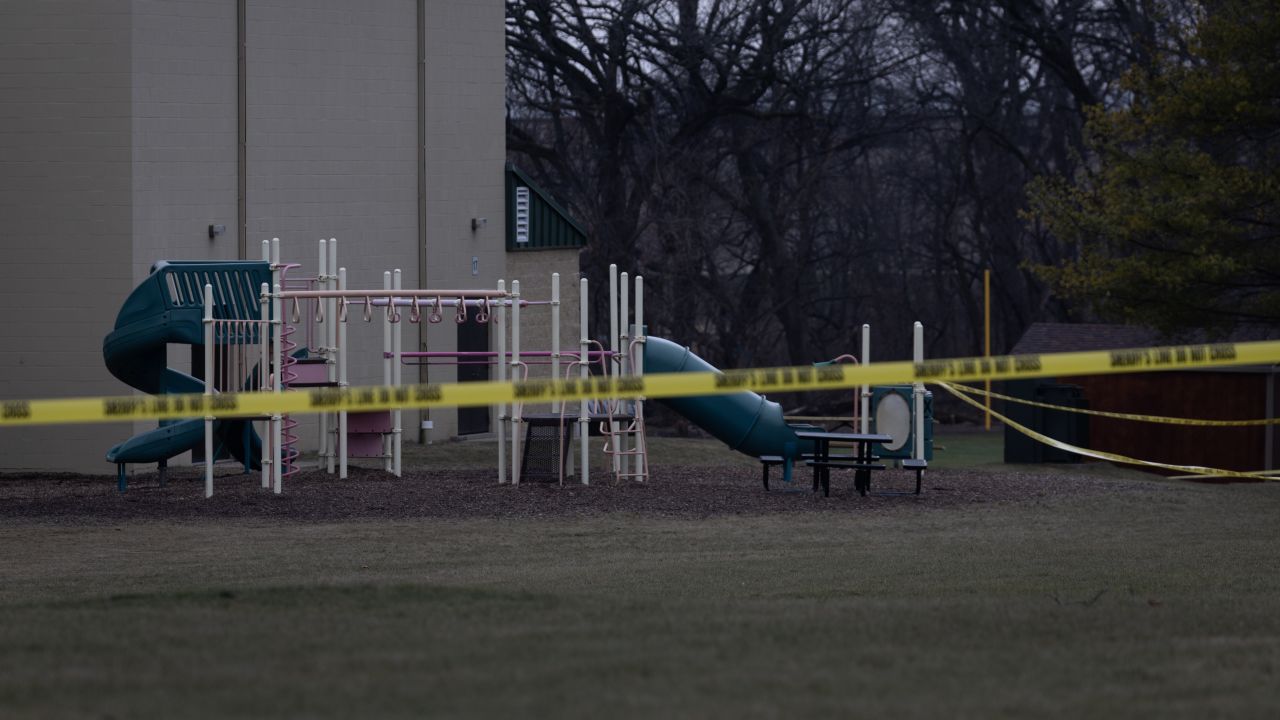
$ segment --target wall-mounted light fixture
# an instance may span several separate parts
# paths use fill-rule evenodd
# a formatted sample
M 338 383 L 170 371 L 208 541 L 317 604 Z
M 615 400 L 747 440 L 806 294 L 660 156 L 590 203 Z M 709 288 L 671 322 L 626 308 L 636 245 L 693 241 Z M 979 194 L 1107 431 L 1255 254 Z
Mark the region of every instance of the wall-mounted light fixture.
M 226 226 L 223 224 L 212 224 L 208 226 L 208 238 L 212 240 L 226 232 Z

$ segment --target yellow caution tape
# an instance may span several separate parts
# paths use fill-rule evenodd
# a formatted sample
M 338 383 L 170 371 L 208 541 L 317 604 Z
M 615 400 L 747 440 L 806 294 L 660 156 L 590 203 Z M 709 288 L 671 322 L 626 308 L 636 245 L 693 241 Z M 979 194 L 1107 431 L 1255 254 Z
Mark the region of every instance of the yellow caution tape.
M 1174 417 L 1169 417 L 1095 410 L 1044 403 L 1010 396 L 956 383 L 951 389 L 970 394 L 993 398 L 1025 405 L 1094 416 L 1153 423 L 1192 426 L 1233 427 L 1251 427 L 1280 424 L 1280 418 L 1241 420 L 1210 420 Z
M 1280 362 L 1280 342 L 1173 346 L 1092 352 L 930 360 L 919 364 L 904 362 L 734 370 L 723 372 L 654 374 L 559 380 L 530 380 L 515 382 L 483 382 L 313 389 L 304 391 L 111 397 L 0 401 L 0 428 L 23 425 L 207 417 L 243 417 L 339 411 L 369 411 L 399 408 L 420 408 L 641 397 L 658 398 L 718 395 L 743 391 L 784 392 L 841 389 L 867 385 L 919 382 L 993 380 L 1166 370 L 1234 365 L 1259 365 Z
M 1160 468 L 1188 473 L 1194 478 L 1205 477 L 1242 478 L 1269 480 L 1280 480 L 1280 478 L 1267 475 L 1263 471 L 1245 472 L 1205 467 L 1164 463 L 1137 459 L 1119 454 L 1083 448 L 1060 441 L 1026 427 L 992 410 L 991 415 L 1021 433 L 1052 447 L 1087 457 L 1126 464 Z M 963 401 L 985 412 L 986 408 L 983 404 L 961 392 L 951 383 L 941 382 L 937 384 Z M 1187 475 L 1180 478 L 1187 479 Z

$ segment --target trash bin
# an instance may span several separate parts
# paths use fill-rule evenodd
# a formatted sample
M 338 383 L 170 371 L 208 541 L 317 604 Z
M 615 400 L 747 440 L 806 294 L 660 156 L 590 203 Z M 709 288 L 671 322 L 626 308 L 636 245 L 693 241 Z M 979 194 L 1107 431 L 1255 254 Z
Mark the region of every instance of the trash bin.
M 1076 446 L 1087 447 L 1089 434 L 1088 415 L 1014 403 L 1006 403 L 1005 415 L 1014 421 L 1051 438 Z M 1081 386 L 1042 380 L 1007 381 L 1005 394 L 1042 403 L 1071 408 L 1087 409 L 1088 405 Z M 1080 455 L 1052 447 L 1025 435 L 1006 425 L 1005 434 L 1004 459 L 1006 463 L 1074 463 L 1083 461 Z

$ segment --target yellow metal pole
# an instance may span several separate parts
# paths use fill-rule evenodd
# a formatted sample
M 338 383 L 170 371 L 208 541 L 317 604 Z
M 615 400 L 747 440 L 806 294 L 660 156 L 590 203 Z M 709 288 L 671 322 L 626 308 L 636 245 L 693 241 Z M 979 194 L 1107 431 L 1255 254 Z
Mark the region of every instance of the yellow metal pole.
M 985 269 L 984 274 L 984 357 L 991 357 L 991 325 L 990 282 L 990 269 Z M 988 394 L 985 398 L 985 430 L 989 431 L 991 427 L 991 400 L 990 395 L 991 383 L 989 379 L 983 382 Z

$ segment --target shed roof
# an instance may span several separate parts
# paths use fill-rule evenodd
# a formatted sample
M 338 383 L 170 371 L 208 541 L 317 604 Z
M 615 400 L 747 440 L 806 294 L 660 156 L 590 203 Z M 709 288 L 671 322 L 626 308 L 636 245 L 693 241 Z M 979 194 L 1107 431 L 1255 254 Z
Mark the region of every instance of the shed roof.
M 1175 336 L 1170 336 L 1148 327 L 1116 324 L 1036 322 L 1030 325 L 1011 350 L 1009 354 L 1044 354 L 1068 352 L 1081 352 L 1178 344 L 1194 344 L 1210 342 L 1248 342 L 1280 339 L 1280 328 L 1262 325 L 1241 326 L 1224 338 L 1211 338 L 1203 330 L 1194 330 Z M 1235 368 L 1205 368 L 1207 369 L 1256 372 L 1265 367 L 1267 372 L 1275 372 L 1276 364 L 1264 366 L 1242 366 Z
M 1078 352 L 1139 347 L 1160 344 L 1160 334 L 1151 329 L 1138 326 L 1113 324 L 1036 322 L 1030 325 L 1011 350 L 1011 354 L 1042 354 L 1066 352 Z

